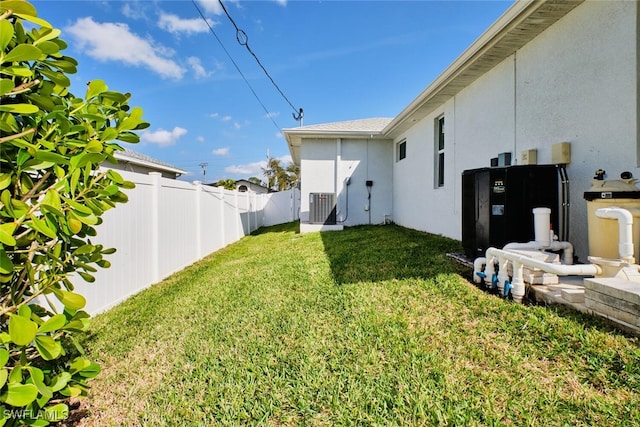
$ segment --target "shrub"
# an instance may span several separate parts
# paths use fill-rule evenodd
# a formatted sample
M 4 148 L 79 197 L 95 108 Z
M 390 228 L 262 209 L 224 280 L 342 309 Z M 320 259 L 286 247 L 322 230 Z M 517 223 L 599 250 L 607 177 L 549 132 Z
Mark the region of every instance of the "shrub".
M 38 17 L 34 7 L 25 1 L 0 1 L 0 358 L 0 425 L 30 424 L 43 425 L 65 418 L 69 411 L 67 403 L 70 398 L 87 394 L 87 381 L 99 373 L 99 366 L 84 357 L 77 338 L 87 331 L 89 315 L 82 310 L 86 299 L 74 291 L 73 280 L 93 281 L 97 267 L 108 268 L 110 263 L 104 257 L 114 251 L 91 241 L 105 211 L 128 199 L 122 190 L 134 187 L 115 171 L 101 169 L 100 164 L 107 160 L 115 163 L 114 152 L 122 149 L 115 141 L 138 142 L 138 137 L 133 131 L 149 127 L 142 119 L 142 109 L 128 106 L 130 95 L 109 91 L 104 82 L 99 80 L 89 81 L 84 99 L 69 93 L 70 81 L 67 75 L 76 72 L 77 61 L 60 53 L 68 46 L 60 37 L 60 31 Z

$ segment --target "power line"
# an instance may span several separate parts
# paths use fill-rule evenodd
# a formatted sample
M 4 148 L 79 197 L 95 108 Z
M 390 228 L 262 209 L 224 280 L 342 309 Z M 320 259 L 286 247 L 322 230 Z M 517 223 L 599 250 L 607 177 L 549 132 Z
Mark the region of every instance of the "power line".
M 260 99 L 255 91 L 245 76 L 240 69 L 238 65 L 232 57 L 221 41 L 197 4 L 195 0 L 192 0 L 192 2 L 199 14 L 208 27 L 210 31 L 216 39 L 230 60 L 249 88 L 252 93 L 276 128 L 279 132 L 282 128 L 276 123 L 271 114 Z
M 297 109 L 280 88 L 263 65 L 260 60 L 248 44 L 248 37 L 245 31 L 239 28 L 236 23 L 227 10 L 222 0 L 218 0 L 218 1 L 226 15 L 236 30 L 236 39 L 241 46 L 245 46 L 248 51 L 254 58 L 265 74 L 283 98 L 291 107 L 294 111 L 294 119 L 298 121 L 302 119 L 303 113 L 303 109 L 301 108 Z

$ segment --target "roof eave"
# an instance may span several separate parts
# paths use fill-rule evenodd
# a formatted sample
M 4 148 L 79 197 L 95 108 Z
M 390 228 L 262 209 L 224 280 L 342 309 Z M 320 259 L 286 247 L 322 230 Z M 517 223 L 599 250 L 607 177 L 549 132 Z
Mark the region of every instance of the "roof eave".
M 129 163 L 162 171 L 168 172 L 176 174 L 183 175 L 189 173 L 186 171 L 181 169 L 159 164 L 138 159 L 126 156 L 125 154 L 121 154 L 121 152 L 116 151 L 113 156 L 120 162 L 124 162 Z
M 410 127 L 415 122 L 425 117 L 438 107 L 519 49 L 574 8 L 585 0 L 521 0 L 516 2 L 468 48 L 432 83 L 385 127 L 381 133 L 388 137 L 394 137 Z

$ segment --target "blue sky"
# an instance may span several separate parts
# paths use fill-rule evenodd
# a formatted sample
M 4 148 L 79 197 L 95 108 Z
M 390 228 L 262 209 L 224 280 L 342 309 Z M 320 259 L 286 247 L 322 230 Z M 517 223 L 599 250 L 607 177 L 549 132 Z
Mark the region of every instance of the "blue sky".
M 130 148 L 174 165 L 189 172 L 182 180 L 203 180 L 201 163 L 207 163 L 206 182 L 225 178 L 237 179 L 260 175 L 267 153 L 287 163 L 290 159 L 281 129 L 299 126 L 292 116 L 294 110 L 275 88 L 250 53 L 236 41 L 236 31 L 216 0 L 198 0 L 198 5 L 224 47 L 216 40 L 191 0 L 167 1 L 115 1 L 47 0 L 32 1 L 40 16 L 62 30 L 62 37 L 70 46 L 64 53 L 79 60 L 78 73 L 72 76 L 72 93 L 83 95 L 87 81 L 102 78 L 111 89 L 132 94 L 131 104 L 142 108 L 151 127 L 141 134 L 142 142 Z M 326 1 L 292 0 L 222 1 L 239 28 L 247 34 L 249 45 L 294 108 L 304 108 L 304 125 L 376 117 L 395 117 L 511 5 L 512 1 Z M 234 66 L 225 49 L 248 81 L 250 88 Z

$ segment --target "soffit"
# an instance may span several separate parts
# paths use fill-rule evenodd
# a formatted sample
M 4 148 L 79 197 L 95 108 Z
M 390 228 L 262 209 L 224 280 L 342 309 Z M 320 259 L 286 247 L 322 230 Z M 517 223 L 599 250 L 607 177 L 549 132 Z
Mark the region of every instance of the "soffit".
M 535 1 L 517 1 L 482 35 L 429 86 L 395 118 L 382 131 L 386 136 L 395 138 L 432 112 L 473 82 L 517 51 L 585 0 L 557 0 Z

